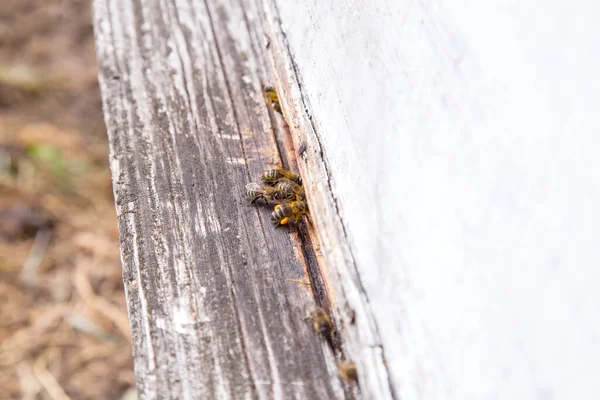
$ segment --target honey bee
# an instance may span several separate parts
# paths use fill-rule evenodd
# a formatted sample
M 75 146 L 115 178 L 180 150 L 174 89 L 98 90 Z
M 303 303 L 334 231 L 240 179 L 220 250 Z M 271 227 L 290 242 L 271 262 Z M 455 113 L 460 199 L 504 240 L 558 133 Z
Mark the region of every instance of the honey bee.
M 358 382 L 358 378 L 356 366 L 354 362 L 348 361 L 342 361 L 338 366 L 338 373 L 340 377 L 344 380 L 349 383 L 354 382 Z
M 304 201 L 306 198 L 304 188 L 293 181 L 287 178 L 283 178 L 276 182 L 275 188 L 279 197 L 280 196 L 282 198 L 300 200 Z
M 333 325 L 329 317 L 326 312 L 321 307 L 315 307 L 307 310 L 307 317 L 304 319 L 312 321 L 313 326 L 314 330 L 323 335 L 328 339 L 331 337 L 331 333 L 333 329 Z
M 264 88 L 264 96 L 265 100 L 270 107 L 274 110 L 282 115 L 283 115 L 282 111 L 277 92 L 274 88 L 269 86 Z
M 298 185 L 302 186 L 302 180 L 299 174 L 295 172 L 282 168 L 273 168 L 265 171 L 261 177 L 261 181 L 268 183 L 274 183 L 278 181 L 283 178 L 286 178 L 292 181 Z
M 262 199 L 267 203 L 274 200 L 277 195 L 277 191 L 276 188 L 269 186 L 262 186 L 254 182 L 252 182 L 246 185 L 246 197 L 251 200 L 251 204 L 253 204 L 260 199 Z
M 302 216 L 308 214 L 308 205 L 303 201 L 299 200 L 297 201 L 293 201 L 288 203 L 284 203 L 276 206 L 274 210 L 271 214 L 271 220 L 276 223 L 276 227 L 279 227 L 281 225 L 286 225 L 291 219 L 295 222 L 298 222 Z
M 299 196 L 284 185 L 282 187 L 262 186 L 254 182 L 253 182 L 246 185 L 246 197 L 251 200 L 251 204 L 253 204 L 260 199 L 264 200 L 266 205 L 269 202 L 277 203 L 279 204 L 296 200 Z M 302 194 L 304 193 L 302 189 Z

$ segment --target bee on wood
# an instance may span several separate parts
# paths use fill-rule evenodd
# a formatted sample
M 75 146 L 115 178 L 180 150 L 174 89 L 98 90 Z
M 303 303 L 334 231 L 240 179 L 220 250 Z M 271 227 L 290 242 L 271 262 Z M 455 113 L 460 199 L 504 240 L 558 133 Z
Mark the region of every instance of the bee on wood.
M 298 194 L 285 185 L 275 186 L 262 186 L 254 182 L 253 182 L 246 185 L 246 197 L 251 200 L 251 204 L 253 204 L 262 198 L 266 203 L 271 202 L 279 204 L 286 202 L 290 202 L 295 200 L 304 193 L 303 190 Z
M 309 320 L 312 322 L 314 330 L 321 334 L 327 338 L 330 339 L 333 329 L 333 325 L 329 317 L 326 312 L 321 307 L 315 307 L 307 310 L 307 316 L 304 320 Z
M 261 177 L 261 180 L 266 183 L 274 183 L 278 181 L 283 178 L 286 178 L 292 181 L 298 185 L 302 186 L 302 180 L 299 174 L 295 172 L 282 168 L 273 168 L 264 172 Z
M 348 361 L 344 361 L 338 365 L 338 373 L 341 378 L 345 381 L 349 383 L 358 382 L 358 378 L 356 366 L 354 362 Z
M 254 182 L 252 182 L 246 185 L 246 197 L 251 200 L 251 204 L 253 204 L 260 199 L 263 199 L 267 203 L 274 200 L 277 193 L 276 188 L 269 186 L 262 186 Z
M 304 188 L 293 181 L 287 178 L 282 178 L 276 182 L 275 188 L 279 197 L 280 195 L 282 199 L 300 200 L 304 201 L 306 198 Z
M 307 204 L 303 201 L 299 200 L 300 201 L 294 201 L 277 205 L 274 210 L 271 214 L 271 220 L 276 223 L 276 227 L 288 224 L 291 219 L 294 222 L 298 222 L 302 216 L 308 214 L 308 208 Z
M 275 111 L 283 115 L 282 111 L 277 92 L 274 88 L 269 86 L 264 88 L 264 97 L 267 104 Z

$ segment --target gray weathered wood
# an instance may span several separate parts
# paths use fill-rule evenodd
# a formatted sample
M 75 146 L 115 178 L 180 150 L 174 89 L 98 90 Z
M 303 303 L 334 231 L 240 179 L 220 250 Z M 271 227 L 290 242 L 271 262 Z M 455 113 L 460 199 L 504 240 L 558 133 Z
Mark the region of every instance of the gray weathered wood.
M 269 81 L 264 53 L 265 36 L 251 2 L 172 0 L 94 0 L 95 30 L 105 117 L 110 141 L 110 159 L 120 233 L 124 280 L 133 338 L 136 375 L 141 398 L 219 398 L 331 399 L 344 397 L 332 352 L 303 319 L 307 307 L 314 305 L 313 292 L 323 295 L 315 254 L 305 233 L 286 229 L 275 230 L 268 218 L 269 211 L 249 207 L 243 195 L 245 184 L 255 179 L 268 164 L 281 158 L 273 131 L 279 132 L 278 117 L 268 112 L 261 94 L 260 81 Z M 293 154 L 286 153 L 283 138 L 280 142 L 285 160 L 293 161 Z M 312 288 L 297 281 L 311 281 Z

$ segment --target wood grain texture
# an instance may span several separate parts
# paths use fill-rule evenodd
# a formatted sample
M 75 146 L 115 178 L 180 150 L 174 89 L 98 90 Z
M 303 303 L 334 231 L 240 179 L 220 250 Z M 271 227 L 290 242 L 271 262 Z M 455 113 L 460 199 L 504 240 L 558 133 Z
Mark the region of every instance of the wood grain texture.
M 223 0 L 206 2 L 187 0 L 94 0 L 95 29 L 104 111 L 110 142 L 110 159 L 121 240 L 123 272 L 131 326 L 138 388 L 143 399 L 254 399 L 328 399 L 345 398 L 331 350 L 303 319 L 307 307 L 326 297 L 319 283 L 317 262 L 318 250 L 310 247 L 309 233 L 299 230 L 273 229 L 268 210 L 249 208 L 243 194 L 246 183 L 257 178 L 266 165 L 281 158 L 292 163 L 293 157 L 283 138 L 275 139 L 279 117 L 267 112 L 259 82 L 269 80 L 263 50 L 265 39 L 252 4 Z M 311 286 L 297 282 L 311 281 Z
M 596 78 L 600 60 L 597 49 L 600 30 L 596 21 L 600 6 L 589 1 L 516 2 L 377 0 L 313 1 L 264 0 L 264 8 L 275 46 L 270 54 L 298 145 L 305 139 L 307 151 L 298 161 L 308 186 L 311 209 L 329 271 L 335 314 L 342 324 L 345 352 L 357 362 L 363 396 L 384 399 L 386 380 L 395 399 L 545 399 L 598 398 L 600 388 L 597 372 L 600 368 L 600 324 L 596 315 L 600 297 L 597 287 L 600 268 L 596 239 L 600 218 L 600 175 L 598 171 L 600 81 Z

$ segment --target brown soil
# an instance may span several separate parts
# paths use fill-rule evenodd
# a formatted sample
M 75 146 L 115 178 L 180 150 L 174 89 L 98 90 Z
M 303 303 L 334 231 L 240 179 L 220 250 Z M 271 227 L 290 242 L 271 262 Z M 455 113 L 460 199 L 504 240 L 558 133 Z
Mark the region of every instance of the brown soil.
M 108 151 L 99 93 L 89 0 L 0 0 L 0 399 L 104 399 L 135 398 L 129 330 L 122 285 L 116 221 L 107 160 Z

